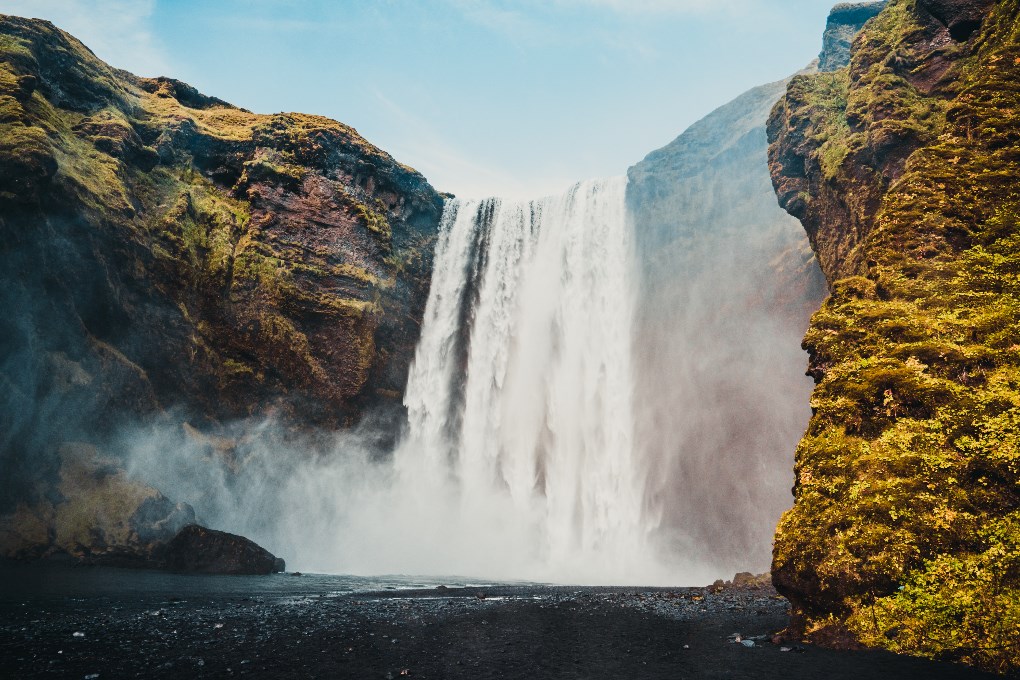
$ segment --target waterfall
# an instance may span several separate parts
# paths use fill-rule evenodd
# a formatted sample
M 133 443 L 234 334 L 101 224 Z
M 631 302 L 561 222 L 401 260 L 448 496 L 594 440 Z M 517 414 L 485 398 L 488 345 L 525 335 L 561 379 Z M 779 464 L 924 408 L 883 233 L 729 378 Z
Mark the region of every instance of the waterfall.
M 378 450 L 370 420 L 359 430 L 337 433 L 331 445 L 322 451 L 280 450 L 274 438 L 248 437 L 239 446 L 243 469 L 209 466 L 209 453 L 183 435 L 158 431 L 134 435 L 132 473 L 194 500 L 199 516 L 257 539 L 303 571 L 369 575 L 397 574 L 608 585 L 699 585 L 717 577 L 697 546 L 676 539 L 709 512 L 699 508 L 679 522 L 666 520 L 667 501 L 692 490 L 679 484 L 665 489 L 660 463 L 637 435 L 637 385 L 641 356 L 634 330 L 639 291 L 634 232 L 625 204 L 625 178 L 581 182 L 562 195 L 524 202 L 500 200 L 447 201 L 437 241 L 430 293 L 405 395 L 409 426 L 391 455 Z
M 635 451 L 631 336 L 635 304 L 634 242 L 625 207 L 626 178 L 580 182 L 563 195 L 522 203 L 495 199 L 447 202 L 437 243 L 433 279 L 422 330 L 405 397 L 409 415 L 409 435 L 396 454 L 397 487 L 416 487 L 421 514 L 434 515 L 437 505 L 449 506 L 442 523 L 461 535 L 471 523 L 480 534 L 502 537 L 498 545 L 488 547 L 501 562 L 515 565 L 517 576 L 633 582 L 638 572 L 649 576 L 655 513 L 644 502 L 645 470 Z M 429 548 L 434 553 L 450 550 L 450 569 L 462 555 L 462 542 L 437 539 Z

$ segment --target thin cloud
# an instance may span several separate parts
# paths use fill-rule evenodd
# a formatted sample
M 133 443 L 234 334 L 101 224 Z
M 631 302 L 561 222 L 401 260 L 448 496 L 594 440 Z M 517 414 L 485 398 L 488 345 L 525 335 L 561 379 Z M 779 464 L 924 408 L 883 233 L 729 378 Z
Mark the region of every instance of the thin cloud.
M 685 15 L 730 14 L 742 12 L 761 4 L 760 0 L 460 0 L 450 0 L 451 4 L 480 22 L 498 28 L 532 30 L 541 25 L 536 16 L 551 9 L 594 11 L 602 11 L 621 16 L 644 17 L 659 15 Z
M 131 71 L 144 76 L 171 75 L 172 71 L 152 27 L 152 16 L 155 10 L 156 0 L 49 0 L 43 4 L 36 0 L 0 0 L 0 13 L 45 19 L 79 39 L 99 57 L 113 66 Z
M 610 50 L 617 51 L 631 57 L 650 58 L 653 51 L 641 47 L 640 40 L 620 37 L 620 31 L 625 31 L 619 20 L 647 23 L 665 17 L 703 17 L 709 15 L 747 15 L 762 7 L 762 0 L 439 0 L 448 7 L 457 12 L 466 20 L 500 35 L 520 47 L 563 43 L 564 39 L 571 41 L 597 41 Z M 552 28 L 560 23 L 566 15 L 575 15 L 579 13 L 592 17 L 604 16 L 615 27 L 612 34 L 579 26 L 576 35 L 566 35 Z
M 518 44 L 534 44 L 553 39 L 555 35 L 541 22 L 535 11 L 522 11 L 513 8 L 507 3 L 490 0 L 449 0 L 450 6 L 461 13 L 467 20 L 501 34 Z
M 556 4 L 563 6 L 596 9 L 603 9 L 626 15 L 683 14 L 727 13 L 741 10 L 752 4 L 750 0 L 555 0 Z

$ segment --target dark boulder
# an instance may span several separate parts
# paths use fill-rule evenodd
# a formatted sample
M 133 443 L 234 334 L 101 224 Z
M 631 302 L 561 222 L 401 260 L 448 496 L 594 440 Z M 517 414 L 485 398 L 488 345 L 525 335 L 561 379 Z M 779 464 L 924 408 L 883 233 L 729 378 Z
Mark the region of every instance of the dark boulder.
M 258 575 L 284 572 L 285 562 L 247 538 L 191 524 L 183 528 L 166 546 L 163 560 L 164 568 L 176 572 L 211 574 Z

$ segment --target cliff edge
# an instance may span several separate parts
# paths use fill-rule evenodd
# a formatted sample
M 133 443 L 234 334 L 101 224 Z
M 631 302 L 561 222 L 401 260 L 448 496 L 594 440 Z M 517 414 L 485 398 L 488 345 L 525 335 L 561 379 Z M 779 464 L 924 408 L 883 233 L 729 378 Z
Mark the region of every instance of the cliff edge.
M 128 484 L 105 460 L 107 440 L 124 424 L 163 418 L 201 430 L 239 419 L 269 417 L 294 428 L 350 426 L 372 406 L 398 412 L 430 280 L 432 248 L 443 200 L 421 175 L 365 141 L 354 129 L 324 117 L 292 113 L 257 116 L 168 78 L 140 78 L 106 65 L 76 39 L 44 21 L 0 15 L 0 324 L 0 516 L 0 543 L 3 554 L 31 555 L 60 550 L 79 556 L 124 545 L 148 546 L 138 530 L 169 518 L 176 508 L 154 490 Z M 138 517 L 135 499 L 154 499 L 164 515 Z M 94 507 L 70 508 L 81 493 L 95 499 Z M 191 518 L 178 512 L 173 531 Z
M 832 295 L 814 316 L 804 341 L 815 383 L 810 425 L 796 452 L 795 504 L 778 526 L 773 557 L 774 584 L 794 605 L 796 617 L 791 633 L 834 644 L 879 646 L 899 652 L 961 661 L 1004 673 L 1020 669 L 1020 438 L 1020 285 L 1020 4 L 1015 0 L 893 0 L 854 40 L 849 68 L 794 79 L 769 119 L 770 165 L 780 203 L 805 226 Z

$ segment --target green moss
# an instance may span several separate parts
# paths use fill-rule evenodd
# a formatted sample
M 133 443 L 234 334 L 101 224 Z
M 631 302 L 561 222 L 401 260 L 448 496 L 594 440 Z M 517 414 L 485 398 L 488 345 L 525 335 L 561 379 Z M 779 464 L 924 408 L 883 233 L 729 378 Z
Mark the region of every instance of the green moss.
M 363 225 L 373 233 L 381 237 L 384 243 L 388 245 L 392 238 L 392 229 L 388 221 L 383 213 L 372 209 L 360 203 L 355 203 L 355 209 L 356 213 Z
M 223 362 L 223 368 L 224 372 L 227 376 L 234 377 L 238 376 L 253 377 L 256 373 L 251 366 L 232 359 L 225 359 Z
M 242 187 L 252 182 L 265 181 L 282 185 L 292 189 L 300 185 L 308 171 L 302 166 L 275 158 L 263 157 L 244 162 L 244 170 L 239 183 Z
M 912 0 L 894 0 L 859 40 L 850 69 L 842 75 L 794 80 L 787 106 L 811 143 L 819 174 L 853 205 L 859 191 L 878 204 L 861 210 L 871 230 L 862 241 L 861 271 L 832 285 L 832 297 L 815 315 L 804 341 L 820 380 L 812 397 L 814 415 L 797 452 L 796 502 L 777 528 L 774 567 L 779 579 L 796 574 L 810 630 L 841 620 L 865 643 L 907 653 L 959 660 L 1002 672 L 1020 668 L 1018 645 L 1020 458 L 1020 190 L 1020 51 L 1017 0 L 996 3 L 980 37 L 967 45 L 938 48 L 958 60 L 941 88 L 926 94 L 908 82 L 917 71 L 905 67 L 924 53 Z M 901 175 L 886 185 L 862 186 L 871 159 L 906 150 Z M 841 81 L 846 78 L 844 119 L 840 115 Z
M 979 545 L 974 552 L 963 555 L 941 554 L 910 574 L 892 595 L 877 598 L 866 607 L 862 607 L 851 616 L 851 625 L 865 643 L 889 648 L 894 651 L 923 654 L 935 658 L 953 658 L 1000 672 L 1008 672 L 1020 665 L 1020 642 L 1016 639 L 1020 626 L 1020 592 L 1013 577 L 1020 569 L 1020 514 L 1014 513 L 981 528 L 974 536 Z M 947 522 L 955 519 L 948 509 L 944 517 Z
M 795 102 L 800 111 L 796 118 L 809 117 L 812 124 L 812 139 L 818 146 L 818 154 L 823 171 L 827 179 L 834 177 L 843 161 L 849 153 L 847 139 L 849 131 L 847 120 L 847 101 L 848 75 L 844 69 L 830 74 L 822 74 L 812 77 L 797 77 L 791 83 L 788 94 L 788 101 Z

